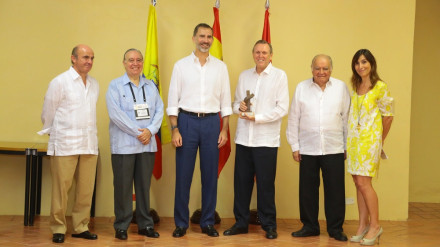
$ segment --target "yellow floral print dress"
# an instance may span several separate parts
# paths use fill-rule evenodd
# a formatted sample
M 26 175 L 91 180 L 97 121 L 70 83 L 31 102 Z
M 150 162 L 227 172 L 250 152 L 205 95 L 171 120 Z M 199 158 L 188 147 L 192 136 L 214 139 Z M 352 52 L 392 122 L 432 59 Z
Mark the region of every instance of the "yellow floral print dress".
M 350 174 L 357 175 L 375 177 L 379 166 L 382 147 L 382 135 L 383 131 L 382 120 L 382 116 L 393 116 L 393 99 L 390 94 L 385 83 L 379 80 L 374 87 L 364 95 L 358 95 L 355 91 L 352 96 L 348 124 L 347 153 L 347 169 Z

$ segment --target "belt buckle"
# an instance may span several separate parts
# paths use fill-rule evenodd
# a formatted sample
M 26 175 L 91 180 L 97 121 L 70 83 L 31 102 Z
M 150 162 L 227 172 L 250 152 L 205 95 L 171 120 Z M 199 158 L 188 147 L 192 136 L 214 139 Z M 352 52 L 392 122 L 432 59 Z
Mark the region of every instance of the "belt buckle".
M 204 116 L 203 113 L 197 113 L 197 117 L 203 117 Z

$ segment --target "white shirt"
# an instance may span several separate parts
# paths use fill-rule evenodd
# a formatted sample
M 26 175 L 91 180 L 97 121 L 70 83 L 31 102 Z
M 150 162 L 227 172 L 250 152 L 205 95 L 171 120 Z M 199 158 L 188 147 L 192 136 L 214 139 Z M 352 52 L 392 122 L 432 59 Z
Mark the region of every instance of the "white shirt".
M 222 61 L 210 55 L 206 58 L 206 63 L 202 67 L 198 58 L 192 53 L 190 55 L 176 62 L 172 73 L 169 90 L 167 114 L 170 116 L 177 116 L 180 108 L 187 111 L 198 113 L 216 113 L 221 111 L 221 115 L 224 117 L 232 114 L 230 90 L 229 78 L 228 74 L 227 67 Z
M 233 109 L 234 113 L 239 114 L 239 110 L 240 102 L 244 100 L 247 90 L 255 95 L 251 100 L 251 109 L 255 116 L 255 121 L 251 121 L 243 119 L 238 119 L 236 134 L 235 139 L 235 143 L 251 147 L 280 147 L 280 130 L 282 118 L 288 113 L 289 101 L 289 96 L 287 76 L 283 70 L 273 67 L 271 63 L 259 75 L 254 68 L 243 71 L 240 75 L 238 85 L 236 89 L 233 105 Z
M 87 76 L 85 86 L 80 75 L 72 67 L 70 69 L 54 78 L 50 83 L 44 100 L 43 111 L 41 117 L 43 124 L 43 130 L 38 134 L 50 134 L 47 153 L 49 155 L 63 156 L 83 154 L 98 154 L 98 145 L 96 121 L 96 107 L 99 91 L 99 84 L 93 77 Z
M 293 152 L 300 150 L 300 154 L 311 155 L 322 155 L 342 153 L 346 150 L 347 124 L 350 102 L 350 97 L 348 89 L 344 82 L 331 77 L 327 83 L 324 91 L 314 82 L 312 78 L 299 83 L 295 91 L 292 101 L 288 119 L 288 125 L 286 133 L 288 142 L 291 146 Z

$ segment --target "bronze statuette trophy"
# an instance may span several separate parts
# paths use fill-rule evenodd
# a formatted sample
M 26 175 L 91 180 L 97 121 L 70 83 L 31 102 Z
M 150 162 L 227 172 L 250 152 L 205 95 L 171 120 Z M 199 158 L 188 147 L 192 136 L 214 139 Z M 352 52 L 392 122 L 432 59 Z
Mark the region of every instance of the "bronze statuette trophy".
M 254 96 L 254 94 L 250 94 L 250 91 L 248 90 L 246 90 L 246 96 L 243 101 L 244 101 L 246 105 L 246 109 L 245 113 L 248 115 L 253 115 L 252 111 L 251 110 L 251 105 L 250 101 Z M 244 113 L 241 114 L 244 116 Z

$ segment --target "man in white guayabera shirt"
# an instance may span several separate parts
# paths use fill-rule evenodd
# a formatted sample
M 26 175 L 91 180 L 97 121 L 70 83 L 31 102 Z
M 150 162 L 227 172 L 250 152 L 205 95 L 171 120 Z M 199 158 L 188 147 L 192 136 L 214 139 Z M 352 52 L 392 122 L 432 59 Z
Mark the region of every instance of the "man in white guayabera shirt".
M 319 202 L 320 170 L 321 170 L 324 184 L 325 212 L 327 223 L 327 231 L 330 237 L 340 241 L 348 241 L 342 227 L 345 216 L 345 195 L 344 164 L 346 147 L 347 125 L 350 102 L 350 97 L 348 89 L 345 83 L 337 79 L 331 77 L 332 63 L 330 56 L 321 54 L 313 58 L 311 68 L 313 77 L 298 84 L 293 97 L 288 119 L 287 139 L 292 148 L 294 160 L 300 163 L 299 195 L 300 211 L 300 218 L 304 228 L 292 233 L 292 237 L 301 237 L 316 236 L 320 234 L 320 228 L 318 220 Z
M 50 83 L 44 100 L 43 111 L 41 117 L 43 124 L 43 130 L 38 134 L 50 134 L 47 153 L 50 157 L 52 180 L 52 197 L 50 219 L 50 225 L 53 235 L 52 241 L 56 243 L 63 243 L 67 228 L 65 215 L 67 207 L 68 192 L 75 177 L 76 181 L 75 201 L 72 211 L 73 237 L 93 240 L 97 239 L 97 235 L 89 232 L 88 225 L 90 218 L 90 211 L 93 193 L 98 153 L 98 146 L 96 120 L 96 107 L 99 91 L 98 82 L 88 74 L 93 65 L 94 53 L 92 49 L 86 45 L 78 45 L 72 50 L 71 60 L 72 66 L 65 72 L 54 78 Z
M 266 232 L 266 238 L 271 239 L 277 238 L 277 233 L 275 197 L 275 181 L 277 162 L 277 154 L 280 143 L 280 131 L 282 119 L 288 113 L 289 101 L 288 80 L 285 72 L 271 64 L 273 52 L 271 44 L 263 40 L 258 40 L 251 51 L 256 67 L 243 71 L 240 75 L 238 85 L 235 92 L 235 98 L 233 104 L 233 112 L 239 115 L 235 139 L 236 149 L 234 176 L 234 206 L 235 224 L 224 232 L 225 236 L 247 233 L 250 213 L 249 209 L 255 178 L 257 186 L 257 207 L 262 229 Z

